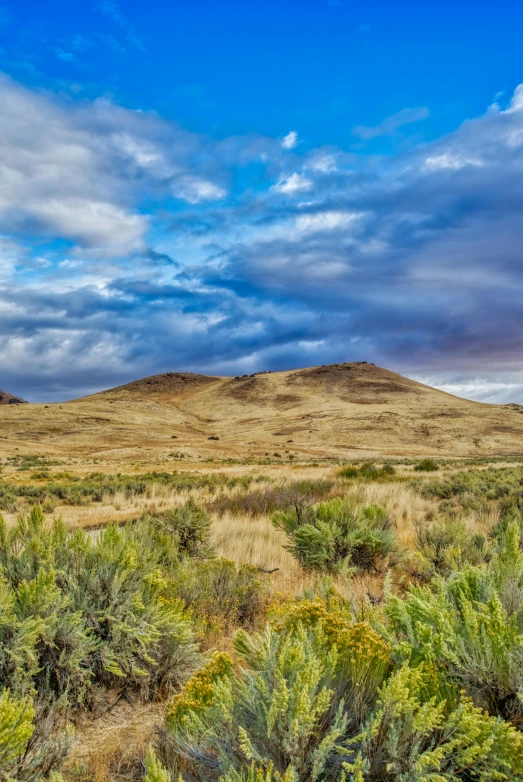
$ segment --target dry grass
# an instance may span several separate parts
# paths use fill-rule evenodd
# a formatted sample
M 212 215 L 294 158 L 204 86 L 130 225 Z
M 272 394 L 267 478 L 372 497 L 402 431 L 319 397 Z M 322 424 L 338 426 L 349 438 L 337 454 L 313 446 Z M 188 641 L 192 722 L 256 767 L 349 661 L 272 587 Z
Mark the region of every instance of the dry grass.
M 160 394 L 148 382 L 123 387 L 64 404 L 0 405 L 1 455 L 39 454 L 61 459 L 111 464 L 113 472 L 125 465 L 146 464 L 150 466 L 227 459 L 277 460 L 284 464 L 291 456 L 300 461 L 327 458 L 378 458 L 382 456 L 454 456 L 522 455 L 523 418 L 517 409 L 462 400 L 372 365 L 353 364 L 260 375 L 237 382 L 229 378 L 216 378 L 212 382 L 184 384 L 165 377 Z M 183 454 L 183 459 L 176 460 L 175 454 Z
M 311 580 L 288 551 L 284 548 L 286 541 L 284 533 L 273 526 L 269 516 L 262 516 L 255 518 L 244 518 L 225 513 L 222 517 L 214 520 L 212 530 L 212 540 L 218 555 L 238 563 L 247 563 L 267 571 L 278 569 L 271 576 L 271 583 L 275 591 L 287 594 L 293 594 Z
M 165 708 L 164 704 L 136 704 L 132 706 L 121 699 L 117 705 L 96 719 L 85 719 L 84 724 L 76 725 L 75 742 L 64 769 L 66 780 L 81 782 L 124 782 L 140 778 L 143 772 L 143 759 L 154 735 L 155 727 L 161 725 Z

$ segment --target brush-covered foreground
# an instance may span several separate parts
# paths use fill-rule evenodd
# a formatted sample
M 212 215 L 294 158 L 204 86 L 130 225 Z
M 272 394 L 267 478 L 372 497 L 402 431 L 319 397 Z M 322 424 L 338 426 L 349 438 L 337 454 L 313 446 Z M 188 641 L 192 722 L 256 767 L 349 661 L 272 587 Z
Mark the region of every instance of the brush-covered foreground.
M 439 782 L 446 780 L 523 780 L 523 541 L 520 494 L 523 467 L 474 465 L 459 469 L 449 463 L 357 464 L 296 473 L 292 477 L 156 474 L 142 477 L 143 495 L 159 484 L 170 491 L 168 508 L 144 508 L 137 519 L 92 530 L 71 527 L 28 503 L 30 493 L 13 490 L 27 508 L 16 521 L 0 524 L 0 779 L 39 782 L 130 780 L 153 782 Z M 81 751 L 86 721 L 94 726 L 124 705 L 138 720 L 149 703 L 164 717 L 155 719 L 141 744 L 101 765 L 87 762 Z M 75 484 L 69 476 L 31 477 L 27 485 Z M 127 486 L 130 503 L 138 495 L 126 476 L 104 477 L 104 486 Z M 103 479 L 87 476 L 77 483 L 94 485 Z M 94 751 L 102 755 L 103 732 Z

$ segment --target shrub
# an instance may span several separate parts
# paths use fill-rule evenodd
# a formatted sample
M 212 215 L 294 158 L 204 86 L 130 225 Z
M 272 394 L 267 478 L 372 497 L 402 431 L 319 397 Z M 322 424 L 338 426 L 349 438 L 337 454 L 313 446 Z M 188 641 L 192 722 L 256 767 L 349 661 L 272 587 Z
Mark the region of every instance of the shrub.
M 442 500 L 442 510 L 456 514 L 465 511 L 484 512 L 494 503 L 499 506 L 502 516 L 512 517 L 517 514 L 523 512 L 523 467 L 491 467 L 482 470 L 471 470 L 461 471 L 440 480 L 425 481 L 415 484 L 423 496 L 437 498 Z
M 342 738 L 357 727 L 361 715 L 373 701 L 388 666 L 390 648 L 366 625 L 351 626 L 343 617 L 334 615 L 330 624 L 328 614 L 319 603 L 300 604 L 299 613 L 280 616 L 277 627 L 268 627 L 263 633 L 250 636 L 242 630 L 235 638 L 235 648 L 245 667 L 235 674 L 231 659 L 222 654 L 215 654 L 207 666 L 190 680 L 184 692 L 174 698 L 169 706 L 163 752 L 172 770 L 176 771 L 181 756 L 191 761 L 191 772 L 198 780 L 229 779 L 266 779 L 259 774 L 268 773 L 268 780 L 294 780 L 302 782 L 336 778 L 346 753 L 339 745 Z
M 431 458 L 424 458 L 414 466 L 414 470 L 418 472 L 433 472 L 439 470 L 439 466 L 435 460 Z
M 289 541 L 288 550 L 293 554 L 303 567 L 310 569 L 324 569 L 328 571 L 346 567 L 354 567 L 364 570 L 377 570 L 380 562 L 386 557 L 398 551 L 393 522 L 383 508 L 373 505 L 358 510 L 353 496 L 342 499 L 334 499 L 316 506 L 308 504 L 297 505 L 287 512 L 279 512 L 273 515 L 273 524 L 284 531 Z
M 217 653 L 170 703 L 161 745 L 164 778 L 172 780 L 182 767 L 191 780 L 229 782 L 397 782 L 413 782 L 519 780 L 523 778 L 523 735 L 507 722 L 489 715 L 473 704 L 445 674 L 445 668 L 430 661 L 406 660 L 392 671 L 391 646 L 365 623 L 353 624 L 343 610 L 331 609 L 319 600 L 279 605 L 266 632 L 250 636 L 242 631 L 236 637 L 235 648 L 243 664 L 238 670 L 227 655 Z
M 3 690 L 0 696 L 0 778 L 9 782 L 41 782 L 50 775 L 54 782 L 59 782 L 59 776 L 52 774 L 54 770 L 60 767 L 66 755 L 69 743 L 69 734 L 66 732 L 61 740 L 50 738 L 54 728 L 54 714 L 52 710 L 41 711 L 38 716 L 29 697 L 16 699 L 8 690 Z
M 394 467 L 391 463 L 386 463 L 380 468 L 370 463 L 365 462 L 359 468 L 354 466 L 348 466 L 339 471 L 339 476 L 343 478 L 348 478 L 350 479 L 357 478 L 363 481 L 386 481 L 391 479 L 397 473 Z
M 523 736 L 508 724 L 487 715 L 467 699 L 457 702 L 456 696 L 433 668 L 421 666 L 413 669 L 403 665 L 382 688 L 376 710 L 369 717 L 360 733 L 347 743 L 348 748 L 353 747 L 354 757 L 343 765 L 349 773 L 348 779 L 357 782 L 365 780 L 408 780 L 419 782 L 431 780 L 517 780 L 523 772 Z
M 265 604 L 265 595 L 267 588 L 267 582 L 256 568 L 249 565 L 238 565 L 226 560 L 218 559 L 204 562 L 187 561 L 178 567 L 175 578 L 171 581 L 166 594 L 182 600 L 184 606 L 190 610 L 191 615 L 201 626 L 204 632 L 208 633 L 217 630 L 221 632 L 229 632 L 240 627 L 252 628 L 260 615 Z
M 41 511 L 36 505 L 27 517 L 21 517 L 16 527 L 9 531 L 0 522 L 0 566 L 4 575 L 0 582 L 0 686 L 9 687 L 18 696 L 36 689 L 41 698 L 51 701 L 61 698 L 77 706 L 89 701 L 100 686 L 131 686 L 147 697 L 178 687 L 195 667 L 198 658 L 192 624 L 181 603 L 167 603 L 161 599 L 168 582 L 182 555 L 175 535 L 160 531 L 156 525 L 143 522 L 118 528 L 109 526 L 94 541 L 81 531 L 68 532 L 59 521 L 47 528 Z
M 461 572 L 454 573 L 447 580 L 437 576 L 429 587 L 414 587 L 403 597 L 390 597 L 384 609 L 390 623 L 390 640 L 400 657 L 403 653 L 411 661 L 422 660 L 445 667 L 452 682 L 465 689 L 478 706 L 484 707 L 492 714 L 511 720 L 517 725 L 523 726 L 523 638 L 521 631 L 523 596 L 523 555 L 519 549 L 519 530 L 514 522 L 509 528 L 501 552 L 495 556 L 487 569 L 468 567 Z
M 144 521 L 154 524 L 163 532 L 173 537 L 176 546 L 182 554 L 186 554 L 190 556 L 208 556 L 212 553 L 210 547 L 209 538 L 212 521 L 206 512 L 195 502 L 193 498 L 189 498 L 184 504 L 154 516 L 145 516 Z
M 468 564 L 479 565 L 488 560 L 492 553 L 488 541 L 481 533 L 470 533 L 462 521 L 450 519 L 445 521 L 426 524 L 418 524 L 416 528 L 416 540 L 417 548 L 432 567 L 433 571 L 446 575 L 462 568 Z

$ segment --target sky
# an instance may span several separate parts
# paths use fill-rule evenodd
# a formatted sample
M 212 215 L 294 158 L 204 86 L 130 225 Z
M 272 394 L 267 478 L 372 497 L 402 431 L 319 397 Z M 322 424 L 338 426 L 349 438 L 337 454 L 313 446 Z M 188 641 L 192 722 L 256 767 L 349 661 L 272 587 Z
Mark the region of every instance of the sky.
M 369 361 L 468 398 L 497 403 L 523 402 L 523 4 L 514 0 L 423 3 L 406 0 L 250 0 L 147 0 L 0 0 L 0 388 L 31 401 L 59 401 L 169 370 L 232 375 L 346 361 Z

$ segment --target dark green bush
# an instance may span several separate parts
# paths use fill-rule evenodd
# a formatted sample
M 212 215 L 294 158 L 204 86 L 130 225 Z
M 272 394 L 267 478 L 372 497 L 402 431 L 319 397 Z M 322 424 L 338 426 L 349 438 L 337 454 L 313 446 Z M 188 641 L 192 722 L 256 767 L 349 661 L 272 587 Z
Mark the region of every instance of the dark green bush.
M 338 498 L 316 505 L 305 503 L 298 505 L 286 512 L 276 512 L 273 517 L 273 524 L 285 532 L 289 541 L 288 549 L 304 568 L 331 571 L 346 567 L 355 567 L 365 571 L 376 570 L 386 557 L 397 553 L 398 549 L 393 522 L 383 508 L 374 505 L 363 508 L 357 508 L 355 499 L 349 496 L 343 499 Z
M 418 472 L 431 472 L 439 470 L 439 466 L 435 460 L 431 458 L 425 458 L 415 465 L 414 470 Z
M 212 521 L 206 512 L 190 497 L 185 504 L 153 516 L 145 516 L 143 521 L 152 524 L 165 533 L 172 537 L 176 546 L 181 553 L 193 556 L 207 557 L 212 553 L 209 543 L 209 537 Z
M 352 479 L 359 479 L 368 482 L 381 482 L 391 480 L 396 473 L 394 466 L 390 463 L 386 463 L 381 467 L 376 467 L 374 464 L 366 462 L 359 467 L 347 466 L 339 471 L 339 476 L 343 478 Z

